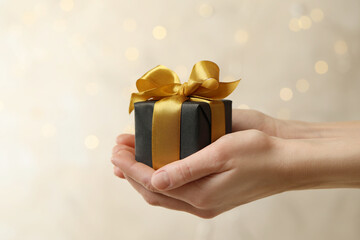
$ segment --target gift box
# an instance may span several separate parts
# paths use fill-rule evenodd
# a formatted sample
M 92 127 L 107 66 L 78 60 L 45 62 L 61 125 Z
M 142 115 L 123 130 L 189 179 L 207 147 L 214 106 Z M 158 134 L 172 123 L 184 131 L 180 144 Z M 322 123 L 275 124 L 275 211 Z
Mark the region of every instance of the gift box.
M 182 159 L 200 150 L 211 143 L 211 109 L 209 104 L 205 102 L 190 101 L 186 101 L 182 104 L 181 111 L 180 134 L 180 152 L 179 159 Z M 152 153 L 152 125 L 154 105 L 156 101 L 147 101 L 135 103 L 135 159 L 153 168 Z M 225 120 L 225 133 L 230 133 L 232 130 L 232 101 L 223 99 Z
M 136 85 L 139 92 L 132 94 L 129 109 L 130 114 L 135 108 L 135 156 L 136 160 L 156 169 L 174 161 L 182 159 L 192 154 L 208 145 L 227 133 L 231 132 L 232 111 L 231 108 L 232 102 L 224 99 L 237 87 L 239 80 L 225 83 L 219 82 L 219 68 L 215 63 L 208 61 L 200 61 L 194 65 L 188 81 L 181 84 L 177 74 L 164 66 L 160 65 L 150 70 L 137 80 Z

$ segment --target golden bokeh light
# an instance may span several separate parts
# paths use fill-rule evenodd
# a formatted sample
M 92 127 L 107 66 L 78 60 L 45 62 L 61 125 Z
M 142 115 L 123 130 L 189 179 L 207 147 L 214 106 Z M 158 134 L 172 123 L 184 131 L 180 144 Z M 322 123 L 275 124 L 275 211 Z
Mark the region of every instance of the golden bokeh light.
M 244 30 L 240 29 L 241 30 L 236 31 L 235 36 L 235 41 L 241 44 L 244 44 L 248 42 L 249 36 L 248 32 Z
M 299 79 L 296 83 L 296 88 L 300 93 L 304 93 L 308 91 L 310 86 L 309 82 L 305 79 Z
M 74 1 L 72 0 L 61 0 L 60 2 L 60 6 L 63 11 L 68 12 L 72 11 L 74 7 Z
M 137 26 L 137 24 L 135 20 L 130 18 L 129 19 L 125 19 L 123 22 L 123 29 L 128 32 L 134 32 L 136 30 Z
M 299 26 L 301 29 L 305 29 L 305 30 L 310 28 L 312 26 L 312 22 L 310 18 L 311 17 L 305 16 L 301 16 L 298 21 L 299 21 Z
M 93 82 L 89 82 L 88 84 L 87 82 L 85 89 L 87 94 L 91 96 L 96 96 L 98 94 L 99 88 L 97 83 Z
M 314 68 L 316 72 L 317 73 L 321 75 L 322 74 L 324 74 L 328 72 L 328 65 L 326 61 L 320 60 L 321 61 L 317 61 L 315 64 Z
M 282 88 L 280 91 L 280 96 L 281 100 L 286 101 L 290 101 L 292 99 L 293 95 L 293 91 L 289 88 Z
M 336 41 L 334 45 L 334 49 L 335 53 L 339 55 L 343 55 L 347 53 L 348 51 L 348 47 L 346 42 L 342 40 L 337 40 L 339 41 Z
M 56 127 L 52 124 L 46 124 L 42 126 L 41 130 L 42 134 L 45 138 L 49 138 L 55 136 L 57 132 L 57 131 Z
M 164 39 L 166 37 L 167 33 L 167 31 L 165 27 L 161 26 L 158 26 L 154 27 L 154 28 L 152 32 L 154 38 L 160 40 Z
M 244 104 L 240 104 L 238 107 L 238 109 L 250 109 L 250 107 L 248 105 Z
M 284 120 L 289 120 L 291 116 L 291 113 L 289 109 L 286 108 L 282 108 L 278 110 L 277 113 L 277 118 Z
M 322 10 L 318 8 L 314 8 L 316 9 L 312 9 L 310 15 L 311 19 L 315 22 L 321 22 L 323 20 L 324 16 L 324 14 Z
M 90 149 L 94 149 L 98 147 L 99 143 L 99 140 L 97 136 L 93 135 L 90 135 L 86 137 L 84 143 L 86 147 L 86 148 Z
M 301 30 L 299 24 L 299 20 L 296 18 L 292 18 L 289 23 L 289 29 L 294 32 L 297 32 Z
M 137 60 L 139 56 L 139 52 L 137 48 L 133 47 L 129 47 L 131 48 L 127 48 L 125 52 L 125 57 L 130 61 L 135 61 Z
M 198 12 L 200 16 L 204 17 L 208 17 L 212 16 L 213 12 L 213 7 L 209 4 L 204 3 L 199 6 Z

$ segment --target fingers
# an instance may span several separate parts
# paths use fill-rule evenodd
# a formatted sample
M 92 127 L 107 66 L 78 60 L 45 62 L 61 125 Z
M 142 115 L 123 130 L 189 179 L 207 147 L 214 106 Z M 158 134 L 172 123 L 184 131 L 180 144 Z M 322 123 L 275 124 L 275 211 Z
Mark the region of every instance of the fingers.
M 125 179 L 125 177 L 123 173 L 120 168 L 119 168 L 115 166 L 114 167 L 114 175 L 120 178 Z
M 261 113 L 254 110 L 242 109 L 234 109 L 232 112 L 232 128 L 233 132 L 244 130 L 253 129 L 257 129 L 261 128 L 263 117 L 260 117 Z
M 135 156 L 133 152 L 126 149 L 122 149 L 117 154 L 113 156 L 112 161 L 114 165 L 121 169 L 121 170 L 125 175 L 129 176 L 133 179 L 140 183 L 145 187 L 150 190 L 154 190 L 154 189 L 151 184 L 151 177 L 153 173 L 155 170 L 146 165 L 135 160 Z
M 271 136 L 278 136 L 278 128 L 279 121 L 265 114 L 255 110 L 247 109 L 233 109 L 232 114 L 232 131 L 235 132 L 239 131 L 255 129 L 261 131 L 262 131 Z
M 114 155 L 119 154 L 117 153 L 121 150 L 126 150 L 132 152 L 134 155 L 135 153 L 135 149 L 132 147 L 125 145 L 115 145 L 112 150 L 112 155 Z
M 221 170 L 224 158 L 223 151 L 226 149 L 219 149 L 219 143 L 216 142 L 196 153 L 186 158 L 169 164 L 157 170 L 153 175 L 151 181 L 152 184 L 156 189 L 161 191 L 174 189 L 218 171 Z
M 129 151 L 125 150 L 121 150 L 118 154 L 114 156 L 112 160 L 114 165 L 121 169 L 126 178 L 130 178 L 135 181 L 139 184 L 145 189 L 150 192 L 159 193 L 159 190 L 154 187 L 151 182 L 152 177 L 155 170 L 146 165 L 136 161 L 134 154 Z M 161 194 L 177 200 L 185 202 L 194 207 L 198 209 L 206 210 L 210 209 L 208 204 L 209 194 L 211 194 L 211 186 L 214 185 L 211 179 L 206 180 L 207 184 L 203 184 L 201 181 L 206 179 L 204 178 L 201 179 L 169 191 L 161 191 Z M 212 164 L 204 164 L 205 168 L 205 169 Z M 201 164 L 200 164 L 196 171 L 200 170 Z M 205 173 L 196 176 L 206 175 Z M 176 175 L 178 173 L 174 172 L 172 173 Z M 175 175 L 173 179 L 178 178 Z M 209 170 L 208 172 L 213 172 Z
M 122 134 L 117 137 L 116 142 L 119 145 L 126 145 L 130 147 L 135 147 L 135 136 L 132 134 Z
M 135 149 L 126 145 L 115 145 L 112 151 L 112 155 L 111 160 L 113 161 L 114 158 L 118 157 L 118 154 L 122 152 L 121 151 L 125 150 L 134 154 L 135 154 Z M 121 169 L 115 166 L 117 168 L 114 168 L 114 174 L 120 178 L 124 179 L 124 176 Z M 114 165 L 114 162 L 113 163 Z
M 163 195 L 159 193 L 155 193 L 150 191 L 145 188 L 140 184 L 131 178 L 127 176 L 126 177 L 126 178 L 129 182 L 135 189 L 135 190 L 141 194 L 146 202 L 153 206 L 159 206 L 174 210 L 187 212 L 203 218 L 211 218 L 216 216 L 218 214 L 214 211 L 210 210 L 204 210 L 198 209 L 187 203 L 180 200 L 176 199 Z

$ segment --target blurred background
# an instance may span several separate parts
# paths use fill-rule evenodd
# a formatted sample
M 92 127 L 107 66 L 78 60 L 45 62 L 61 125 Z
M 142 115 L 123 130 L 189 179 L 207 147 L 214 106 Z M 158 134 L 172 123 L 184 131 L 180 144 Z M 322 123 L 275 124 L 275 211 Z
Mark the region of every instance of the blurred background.
M 187 214 L 149 206 L 126 182 L 114 177 L 110 156 L 117 135 L 124 132 L 134 132 L 133 115 L 128 116 L 128 106 L 131 92 L 135 91 L 135 81 L 148 70 L 160 64 L 176 71 L 183 82 L 187 80 L 193 65 L 200 60 L 212 60 L 220 66 L 222 82 L 242 78 L 240 85 L 230 97 L 235 108 L 253 108 L 282 119 L 295 119 L 309 121 L 334 121 L 359 120 L 360 86 L 360 2 L 356 0 L 339 1 L 317 0 L 290 1 L 278 0 L 167 1 L 83 0 L 0 0 L 0 240 L 55 239 L 170 239 L 174 240 L 227 239 L 360 239 L 360 191 L 353 189 L 319 190 L 289 192 L 252 202 L 210 220 L 204 220 Z

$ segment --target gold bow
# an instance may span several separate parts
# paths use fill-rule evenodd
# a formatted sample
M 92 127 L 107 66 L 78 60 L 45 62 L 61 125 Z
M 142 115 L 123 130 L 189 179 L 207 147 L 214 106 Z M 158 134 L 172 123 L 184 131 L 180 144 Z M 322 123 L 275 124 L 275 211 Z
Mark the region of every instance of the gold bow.
M 160 100 L 155 103 L 153 113 L 152 138 L 152 156 L 153 168 L 157 169 L 173 161 L 179 160 L 180 156 L 180 129 L 181 107 L 183 102 L 188 100 L 193 101 L 204 101 L 209 103 L 211 108 L 211 140 L 212 142 L 225 134 L 225 115 L 223 102 L 218 100 L 223 99 L 233 92 L 237 86 L 240 80 L 223 83 L 219 82 L 219 68 L 215 63 L 208 61 L 200 61 L 194 65 L 188 82 L 181 84 L 179 78 L 176 73 L 162 65 L 157 66 L 146 73 L 136 82 L 138 93 L 132 93 L 129 109 L 130 114 L 134 108 L 134 103 L 149 100 Z

